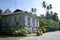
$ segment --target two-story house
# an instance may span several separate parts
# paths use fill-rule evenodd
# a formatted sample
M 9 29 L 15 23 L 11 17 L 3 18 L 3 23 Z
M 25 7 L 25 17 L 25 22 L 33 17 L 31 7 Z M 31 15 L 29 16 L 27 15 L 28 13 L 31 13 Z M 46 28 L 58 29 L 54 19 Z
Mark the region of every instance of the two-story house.
M 24 28 L 29 32 L 35 32 L 36 30 L 39 26 L 39 20 L 37 16 L 32 14 L 32 13 L 25 11 L 23 11 L 18 9 L 16 10 L 12 13 L 8 13 L 8 11 L 5 13 L 1 15 L 5 17 L 3 18 L 2 23 L 3 29 L 5 29 L 8 28 L 6 29 L 12 28 L 10 29 L 19 28 Z

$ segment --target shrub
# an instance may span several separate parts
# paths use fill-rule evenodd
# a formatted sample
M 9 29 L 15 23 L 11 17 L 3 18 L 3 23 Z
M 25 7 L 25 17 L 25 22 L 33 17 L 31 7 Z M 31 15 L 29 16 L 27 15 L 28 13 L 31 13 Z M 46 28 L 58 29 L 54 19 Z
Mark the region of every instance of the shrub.
M 46 27 L 42 27 L 44 33 L 47 32 L 47 28 Z
M 19 30 L 14 30 L 16 31 L 12 34 L 19 36 L 27 36 L 27 31 L 24 29 L 17 29 Z
M 27 31 L 24 29 L 5 29 L 7 30 L 2 30 L 0 33 L 5 35 L 16 36 L 27 36 Z

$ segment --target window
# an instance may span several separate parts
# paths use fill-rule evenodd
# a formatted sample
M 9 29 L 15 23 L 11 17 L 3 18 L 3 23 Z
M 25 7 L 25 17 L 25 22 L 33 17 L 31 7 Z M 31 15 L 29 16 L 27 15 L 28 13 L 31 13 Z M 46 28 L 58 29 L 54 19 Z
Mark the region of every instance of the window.
M 36 24 L 38 27 L 38 20 L 36 20 Z
M 7 22 L 7 17 L 5 17 L 4 20 L 4 22 Z
M 28 16 L 28 22 L 32 21 L 31 20 L 30 16 L 29 18 Z
M 9 24 L 10 23 L 6 23 L 7 27 Z
M 32 19 L 32 23 L 34 27 L 35 25 L 35 19 Z
M 11 22 L 11 17 L 9 15 L 9 20 L 7 21 Z
M 16 25 L 19 25 L 19 22 L 16 22 Z
M 12 29 L 13 29 L 13 27 L 9 27 Z
M 32 18 L 28 17 L 28 25 L 30 25 L 31 19 Z
M 19 18 L 20 22 L 21 20 L 21 15 Z
M 19 18 L 20 22 L 23 21 L 24 17 L 25 16 L 20 16 Z
M 16 16 L 14 16 L 14 21 L 16 21 Z
M 30 23 L 27 24 L 30 25 Z

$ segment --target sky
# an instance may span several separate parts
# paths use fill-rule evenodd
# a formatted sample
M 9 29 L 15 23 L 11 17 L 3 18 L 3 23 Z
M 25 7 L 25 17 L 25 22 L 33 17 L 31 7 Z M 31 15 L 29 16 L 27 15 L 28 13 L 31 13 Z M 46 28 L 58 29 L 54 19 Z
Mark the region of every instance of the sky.
M 0 10 L 1 8 L 4 12 L 8 7 L 13 13 L 14 10 L 19 9 L 26 11 L 27 11 L 31 12 L 31 8 L 36 8 L 37 9 L 37 13 L 36 13 L 39 17 L 42 13 L 43 14 L 45 15 L 45 11 L 46 11 L 42 6 L 42 2 L 45 1 L 46 3 L 46 5 L 52 4 L 52 7 L 54 8 L 50 9 L 54 12 L 57 12 L 58 14 L 59 20 L 60 18 L 60 0 L 0 0 Z

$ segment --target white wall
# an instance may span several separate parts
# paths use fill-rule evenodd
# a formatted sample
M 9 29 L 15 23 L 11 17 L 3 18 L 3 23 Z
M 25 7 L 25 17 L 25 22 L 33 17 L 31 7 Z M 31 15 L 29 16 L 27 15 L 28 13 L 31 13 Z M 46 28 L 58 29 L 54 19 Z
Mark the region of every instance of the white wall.
M 28 15 L 25 15 L 25 24 L 26 26 L 39 27 L 39 22 L 38 19 L 35 18 Z M 28 17 L 30 17 L 31 19 L 30 25 L 28 25 Z M 35 26 L 33 26 L 33 21 L 35 22 Z M 36 23 L 36 21 L 38 21 L 38 23 Z M 37 25 L 38 24 L 38 26 Z M 34 19 L 34 20 L 33 19 Z

